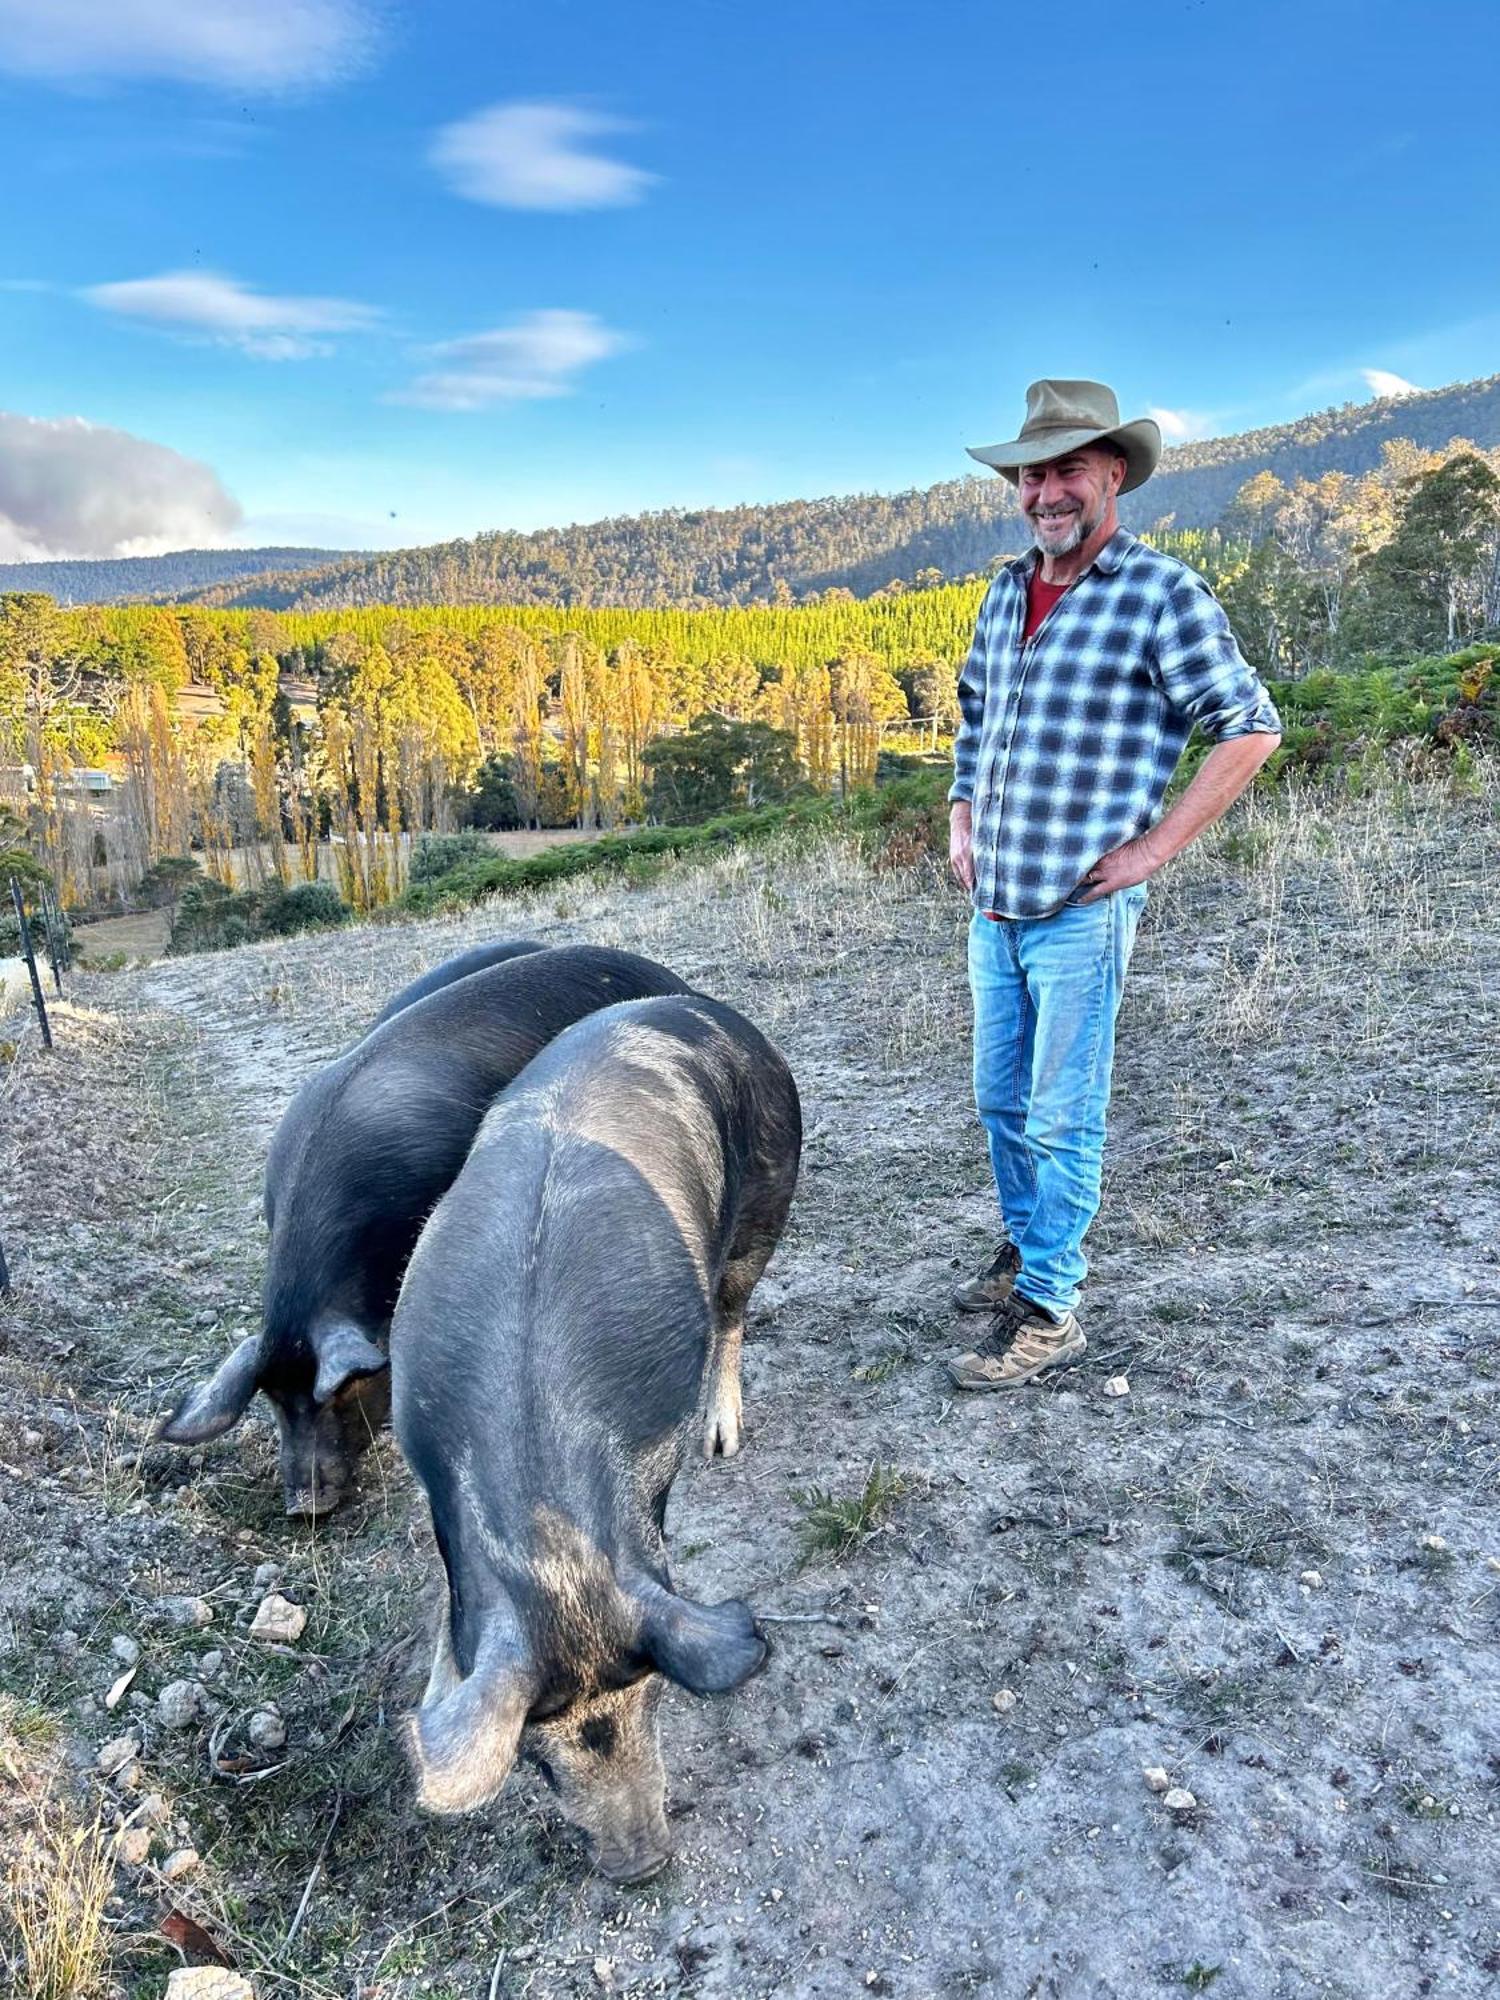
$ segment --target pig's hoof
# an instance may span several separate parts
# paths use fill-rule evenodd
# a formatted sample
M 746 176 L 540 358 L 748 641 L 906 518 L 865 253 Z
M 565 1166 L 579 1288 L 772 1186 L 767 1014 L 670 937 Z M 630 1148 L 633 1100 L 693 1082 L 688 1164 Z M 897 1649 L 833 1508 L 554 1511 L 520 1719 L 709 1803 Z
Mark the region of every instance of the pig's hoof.
M 720 1456 L 727 1458 L 736 1454 L 741 1446 L 740 1410 L 724 1404 L 709 1412 L 703 1438 L 703 1454 L 708 1460 Z

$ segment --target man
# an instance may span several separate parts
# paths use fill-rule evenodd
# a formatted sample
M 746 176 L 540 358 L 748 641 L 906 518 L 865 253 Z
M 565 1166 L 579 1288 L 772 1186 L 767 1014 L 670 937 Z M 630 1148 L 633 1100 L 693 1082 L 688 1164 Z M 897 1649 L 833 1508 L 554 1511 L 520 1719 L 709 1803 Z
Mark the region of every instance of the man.
M 953 1294 L 958 1310 L 993 1314 L 987 1334 L 948 1366 L 956 1386 L 973 1391 L 1017 1388 L 1086 1351 L 1075 1311 L 1087 1266 L 1081 1245 L 1098 1207 L 1117 1008 L 1149 877 L 1218 819 L 1280 743 L 1278 715 L 1202 577 L 1120 528 L 1116 499 L 1148 480 L 1161 454 L 1160 429 L 1148 418 L 1122 425 L 1114 392 L 1093 381 L 1046 380 L 1031 384 L 1019 439 L 970 452 L 1013 482 L 1035 548 L 1000 568 L 985 598 L 959 686 L 961 717 L 951 792 L 950 863 L 975 905 L 969 933 L 976 1105 L 986 1132 L 1006 1237 L 990 1265 Z M 1214 745 L 1179 800 L 1158 820 L 1166 787 L 1195 723 Z

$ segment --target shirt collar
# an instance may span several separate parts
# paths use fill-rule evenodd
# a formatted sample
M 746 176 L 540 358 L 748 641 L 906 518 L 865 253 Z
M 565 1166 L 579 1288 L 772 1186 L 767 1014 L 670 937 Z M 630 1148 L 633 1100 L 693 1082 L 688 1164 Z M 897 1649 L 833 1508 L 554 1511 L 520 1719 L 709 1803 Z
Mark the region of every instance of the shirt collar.
M 1129 552 L 1136 544 L 1137 536 L 1121 526 L 1099 551 L 1090 566 L 1104 574 L 1111 574 L 1118 570 Z M 1020 577 L 1029 575 L 1039 556 L 1039 552 L 1034 546 L 1005 565 Z

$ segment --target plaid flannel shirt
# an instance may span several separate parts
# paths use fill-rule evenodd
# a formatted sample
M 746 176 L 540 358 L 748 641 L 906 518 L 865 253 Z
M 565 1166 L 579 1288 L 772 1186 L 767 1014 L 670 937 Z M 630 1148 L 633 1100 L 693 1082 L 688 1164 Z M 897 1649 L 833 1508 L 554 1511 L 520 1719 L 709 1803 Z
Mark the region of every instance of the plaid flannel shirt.
M 971 800 L 976 909 L 1012 918 L 1051 915 L 1071 898 L 1096 860 L 1151 826 L 1194 724 L 1216 743 L 1251 733 L 1280 733 L 1280 719 L 1266 689 L 1240 652 L 1219 602 L 1197 572 L 1120 529 L 1024 644 L 1028 580 L 1038 556 L 1034 550 L 1000 568 L 985 597 L 958 689 L 961 714 L 950 800 Z

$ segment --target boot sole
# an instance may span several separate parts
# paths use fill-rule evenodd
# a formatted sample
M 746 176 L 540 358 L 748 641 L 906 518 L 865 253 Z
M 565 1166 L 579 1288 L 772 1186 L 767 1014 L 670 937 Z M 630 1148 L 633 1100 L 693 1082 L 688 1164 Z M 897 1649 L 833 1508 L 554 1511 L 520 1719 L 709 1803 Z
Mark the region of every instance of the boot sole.
M 1002 1391 L 1026 1386 L 1045 1374 L 1074 1365 L 1087 1352 L 1087 1340 L 1081 1333 L 1077 1340 L 1028 1369 L 1005 1378 L 992 1380 L 982 1376 L 971 1377 L 960 1372 L 958 1363 L 948 1363 L 948 1371 L 955 1387 L 968 1391 Z

